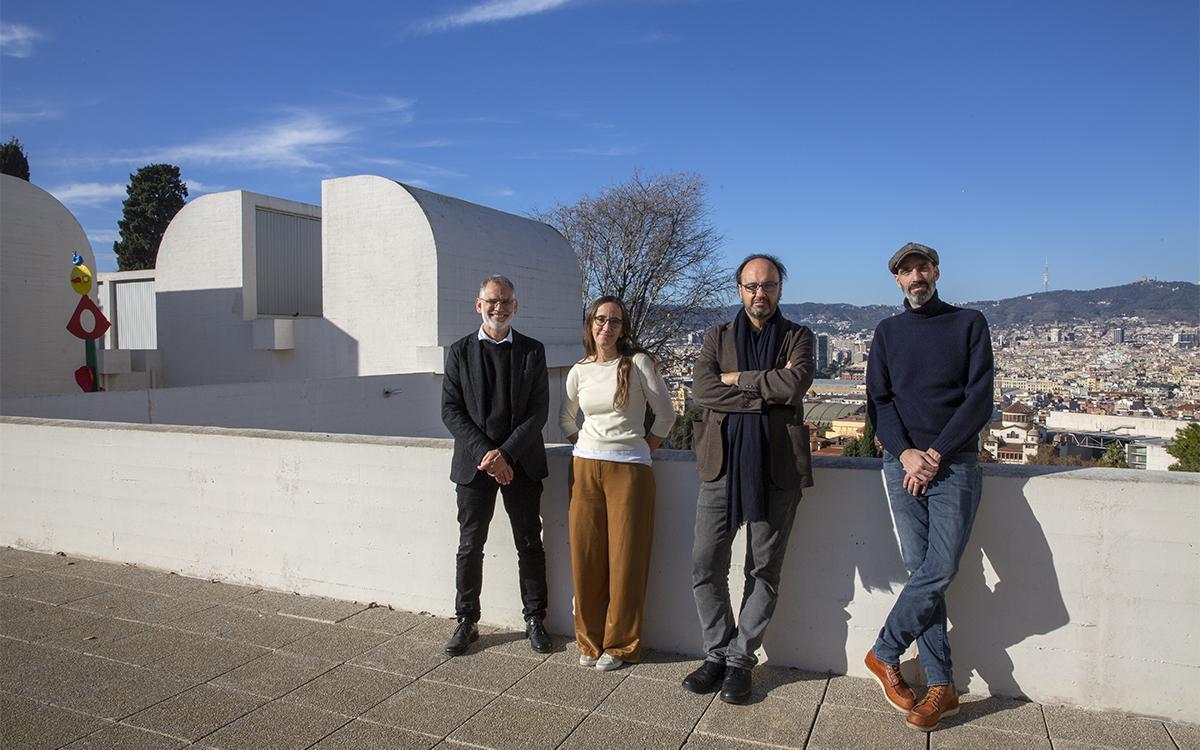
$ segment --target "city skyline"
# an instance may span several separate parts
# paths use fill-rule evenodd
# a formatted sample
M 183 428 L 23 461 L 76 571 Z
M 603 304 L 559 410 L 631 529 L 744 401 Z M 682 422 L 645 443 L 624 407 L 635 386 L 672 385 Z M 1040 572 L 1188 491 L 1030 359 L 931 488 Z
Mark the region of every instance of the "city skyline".
M 179 164 L 193 196 L 235 188 L 318 204 L 322 178 L 371 172 L 521 215 L 597 192 L 634 172 L 693 171 L 706 177 L 712 223 L 724 235 L 723 258 L 730 266 L 749 251 L 777 252 L 792 269 L 783 303 L 896 304 L 899 296 L 883 265 L 893 249 L 912 239 L 942 251 L 945 296 L 957 300 L 993 300 L 1040 292 L 1047 259 L 1052 290 L 1116 287 L 1144 275 L 1166 281 L 1200 281 L 1200 196 L 1195 165 L 1200 159 L 1200 16 L 1195 3 L 968 6 L 946 2 L 901 8 L 881 3 L 844 8 L 766 2 L 551 0 L 363 5 L 352 14 L 214 3 L 202 7 L 143 3 L 62 8 L 15 0 L 0 12 L 0 140 L 19 136 L 29 154 L 33 181 L 65 202 L 89 234 L 101 270 L 115 269 L 111 246 L 129 173 L 154 160 Z

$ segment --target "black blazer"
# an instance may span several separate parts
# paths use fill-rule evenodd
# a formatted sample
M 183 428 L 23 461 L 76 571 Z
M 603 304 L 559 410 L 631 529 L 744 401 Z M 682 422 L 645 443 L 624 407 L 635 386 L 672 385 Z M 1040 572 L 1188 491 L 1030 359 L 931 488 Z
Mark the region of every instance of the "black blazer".
M 544 479 L 548 474 L 542 430 L 547 420 L 549 395 L 547 370 L 544 347 L 540 342 L 513 330 L 513 345 L 511 351 L 511 402 L 513 418 L 511 432 L 503 444 L 497 445 L 483 432 L 486 416 L 483 412 L 484 393 L 489 389 L 483 382 L 484 373 L 477 330 L 453 343 L 447 351 L 443 384 L 441 417 L 455 439 L 450 477 L 455 483 L 466 484 L 474 480 L 479 462 L 488 451 L 498 447 L 514 466 L 520 465 L 531 479 Z

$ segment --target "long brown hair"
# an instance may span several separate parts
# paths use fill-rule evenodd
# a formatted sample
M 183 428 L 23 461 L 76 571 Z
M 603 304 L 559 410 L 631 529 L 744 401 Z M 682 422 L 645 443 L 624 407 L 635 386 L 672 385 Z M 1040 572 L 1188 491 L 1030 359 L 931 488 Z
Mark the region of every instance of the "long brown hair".
M 622 409 L 628 401 L 629 381 L 632 357 L 637 353 L 649 354 L 638 345 L 630 333 L 630 323 L 628 311 L 621 299 L 615 296 L 605 295 L 592 302 L 586 310 L 583 334 L 583 343 L 585 350 L 585 360 L 590 359 L 594 361 L 598 360 L 598 348 L 593 335 L 593 323 L 599 309 L 603 304 L 612 303 L 617 305 L 621 312 L 621 321 L 620 334 L 616 343 L 617 352 L 620 356 L 617 373 L 617 385 L 613 400 L 614 408 Z

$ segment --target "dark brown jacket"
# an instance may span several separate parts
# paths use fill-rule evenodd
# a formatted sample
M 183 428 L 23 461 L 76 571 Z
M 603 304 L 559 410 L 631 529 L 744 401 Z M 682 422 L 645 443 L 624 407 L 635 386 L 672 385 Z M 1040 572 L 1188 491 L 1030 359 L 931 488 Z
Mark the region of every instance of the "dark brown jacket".
M 784 319 L 785 333 L 774 369 L 742 372 L 736 386 L 724 385 L 720 379 L 721 373 L 738 371 L 733 322 L 717 325 L 706 333 L 701 351 L 694 368 L 693 397 L 704 410 L 700 421 L 694 425 L 694 444 L 700 480 L 713 481 L 725 474 L 723 421 L 728 413 L 759 413 L 765 401 L 768 407 L 768 434 L 772 485 L 782 489 L 796 489 L 812 486 L 809 432 L 804 423 L 803 397 L 812 383 L 815 361 L 815 337 L 810 329 Z

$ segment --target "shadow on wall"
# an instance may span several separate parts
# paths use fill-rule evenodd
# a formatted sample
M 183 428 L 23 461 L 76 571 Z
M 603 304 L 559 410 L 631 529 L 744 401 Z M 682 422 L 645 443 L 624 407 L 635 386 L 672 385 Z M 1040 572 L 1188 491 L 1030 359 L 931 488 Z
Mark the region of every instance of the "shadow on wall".
M 243 290 L 238 287 L 157 293 L 157 330 L 166 387 L 252 382 L 322 379 L 355 376 L 359 374 L 359 349 L 357 340 L 325 318 L 292 318 L 293 348 L 273 351 L 255 348 L 255 323 L 263 324 L 272 319 L 243 320 Z
M 889 609 L 907 579 L 880 475 L 859 471 L 838 479 L 838 488 L 850 490 L 841 498 L 805 498 L 798 513 L 781 584 L 779 605 L 764 644 L 766 651 L 784 663 L 841 674 L 856 671 L 859 665 L 846 662 L 871 646 L 887 612 L 855 609 L 855 591 L 887 591 L 893 595 L 883 600 Z M 1007 650 L 1030 637 L 1051 632 L 1069 623 L 1050 547 L 1026 496 L 1027 479 L 986 476 L 980 509 L 957 576 L 947 593 L 956 681 L 965 688 L 975 674 L 995 696 L 1025 697 Z M 904 664 L 905 674 L 914 678 L 919 671 L 914 658 Z M 842 505 L 844 512 L 820 514 L 830 501 Z M 871 630 L 848 632 L 852 618 Z

